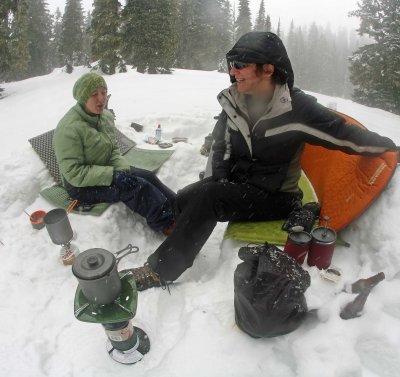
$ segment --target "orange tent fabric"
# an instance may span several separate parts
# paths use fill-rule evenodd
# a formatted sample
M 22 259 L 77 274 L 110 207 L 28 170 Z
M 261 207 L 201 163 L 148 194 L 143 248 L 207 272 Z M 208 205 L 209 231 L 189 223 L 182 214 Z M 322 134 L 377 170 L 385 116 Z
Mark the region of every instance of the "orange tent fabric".
M 387 152 L 380 156 L 372 157 L 346 154 L 342 152 L 330 150 L 320 147 L 306 145 L 302 157 L 301 164 L 304 172 L 312 184 L 321 205 L 321 224 L 324 224 L 324 216 L 330 216 L 329 226 L 337 231 L 341 230 L 366 210 L 382 192 L 390 180 L 397 166 L 398 152 Z M 346 119 L 346 124 L 353 124 L 365 129 L 362 124 L 347 115 L 338 113 Z

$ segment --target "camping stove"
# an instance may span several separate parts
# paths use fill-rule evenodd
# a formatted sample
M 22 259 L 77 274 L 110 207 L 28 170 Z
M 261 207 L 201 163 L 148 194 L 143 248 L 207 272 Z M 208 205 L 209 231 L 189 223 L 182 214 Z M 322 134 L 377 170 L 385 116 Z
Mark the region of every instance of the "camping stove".
M 133 325 L 131 320 L 135 317 L 138 297 L 135 281 L 131 272 L 121 273 L 117 271 L 117 264 L 121 258 L 115 258 L 114 254 L 102 249 L 90 249 L 78 255 L 72 268 L 73 273 L 79 282 L 74 299 L 74 314 L 77 319 L 84 322 L 97 323 L 102 325 L 107 336 L 106 349 L 111 358 L 120 363 L 127 364 L 133 364 L 141 360 L 150 349 L 150 342 L 146 333 L 141 329 Z

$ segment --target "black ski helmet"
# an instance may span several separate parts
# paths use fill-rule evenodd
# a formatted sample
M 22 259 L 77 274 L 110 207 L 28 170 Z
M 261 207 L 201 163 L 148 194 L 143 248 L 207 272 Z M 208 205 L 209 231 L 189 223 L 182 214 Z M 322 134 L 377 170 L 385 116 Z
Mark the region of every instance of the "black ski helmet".
M 228 70 L 230 71 L 229 61 L 238 61 L 247 63 L 266 64 L 270 64 L 274 65 L 276 70 L 280 76 L 284 78 L 290 89 L 292 89 L 294 84 L 294 75 L 290 60 L 285 47 L 280 38 L 275 34 L 271 32 L 249 32 L 240 37 L 231 50 L 226 55 L 228 66 Z M 235 78 L 230 76 L 231 82 L 235 82 Z

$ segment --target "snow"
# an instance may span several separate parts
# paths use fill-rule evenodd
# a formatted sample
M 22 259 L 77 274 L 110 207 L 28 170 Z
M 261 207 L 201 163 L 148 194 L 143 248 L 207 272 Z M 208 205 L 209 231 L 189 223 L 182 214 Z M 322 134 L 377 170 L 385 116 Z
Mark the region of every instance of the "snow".
M 119 376 L 182 376 L 357 377 L 398 376 L 400 367 L 400 266 L 398 212 L 400 207 L 399 172 L 395 174 L 390 184 L 375 204 L 343 233 L 344 239 L 352 244 L 350 248 L 336 246 L 333 261 L 342 271 L 342 277 L 337 284 L 321 279 L 318 269 L 305 266 L 313 280 L 306 294 L 309 309 L 317 309 L 299 329 L 287 335 L 269 339 L 252 339 L 235 326 L 233 302 L 233 272 L 240 261 L 236 254 L 241 243 L 221 240 L 226 224 L 218 224 L 191 268 L 168 290 L 156 289 L 140 292 L 137 313 L 132 322 L 149 334 L 152 349 L 139 363 L 129 366 L 118 364 L 109 357 L 105 349 L 106 336 L 101 325 L 82 322 L 74 318 L 73 303 L 77 282 L 69 267 L 62 266 L 58 259 L 59 246 L 53 245 L 46 230 L 33 230 L 26 214 L 39 209 L 49 211 L 54 207 L 38 195 L 40 190 L 53 184 L 52 178 L 29 144 L 28 139 L 54 128 L 61 117 L 74 103 L 72 85 L 87 68 L 78 68 L 70 75 L 58 69 L 49 75 L 3 85 L 6 97 L 0 100 L 1 145 L 0 186 L 1 233 L 0 318 L 2 324 L 0 348 L 0 375 L 9 377 L 72 376 L 98 377 Z M 205 136 L 212 130 L 219 107 L 215 95 L 230 83 L 227 74 L 176 69 L 172 75 L 143 75 L 130 70 L 106 78 L 111 95 L 110 106 L 116 112 L 118 128 L 144 148 L 158 148 L 143 142 L 145 135 L 153 135 L 157 125 L 161 124 L 165 142 L 174 137 L 188 137 L 189 142 L 174 144 L 175 153 L 158 172 L 159 177 L 175 191 L 196 180 L 207 160 L 198 152 Z M 140 217 L 119 203 L 112 206 L 100 217 L 70 214 L 69 219 L 78 236 L 74 243 L 83 251 L 97 246 L 115 252 L 130 243 L 140 248 L 140 253 L 128 256 L 120 262 L 120 269 L 141 265 L 165 237 L 151 231 Z M 390 137 L 400 146 L 400 117 L 380 110 L 366 107 L 347 100 L 314 94 L 324 106 L 335 101 L 338 110 L 359 120 L 370 129 Z M 361 317 L 345 321 L 339 317 L 340 309 L 356 296 L 342 291 L 346 284 L 375 274 L 383 270 L 387 277 L 370 294 Z M 144 124 L 144 133 L 138 133 L 129 126 L 131 122 Z

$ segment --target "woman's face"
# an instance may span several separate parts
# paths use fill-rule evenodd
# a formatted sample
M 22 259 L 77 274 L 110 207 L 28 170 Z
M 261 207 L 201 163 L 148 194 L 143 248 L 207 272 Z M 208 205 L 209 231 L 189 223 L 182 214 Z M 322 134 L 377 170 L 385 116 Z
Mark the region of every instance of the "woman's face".
M 269 95 L 274 90 L 275 86 L 271 78 L 274 71 L 274 66 L 270 64 L 264 64 L 262 70 L 257 70 L 257 65 L 253 63 L 248 63 L 243 67 L 239 69 L 233 63 L 230 71 L 230 75 L 235 77 L 237 84 L 237 88 L 239 92 L 252 95 Z
M 97 115 L 102 113 L 106 105 L 107 97 L 107 89 L 102 87 L 99 88 L 95 90 L 97 91 L 92 92 L 89 98 L 86 103 L 85 108 L 87 112 L 93 114 L 97 114 Z

